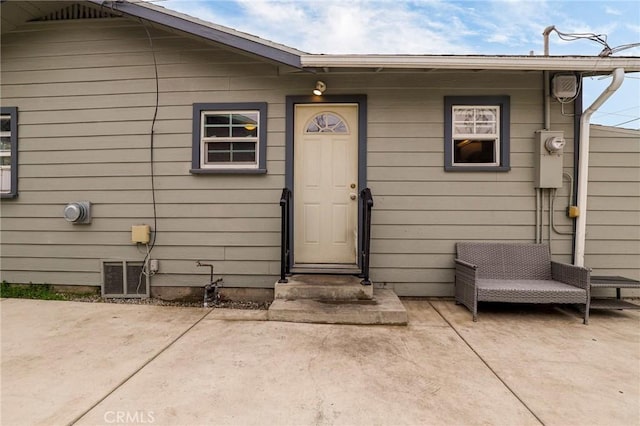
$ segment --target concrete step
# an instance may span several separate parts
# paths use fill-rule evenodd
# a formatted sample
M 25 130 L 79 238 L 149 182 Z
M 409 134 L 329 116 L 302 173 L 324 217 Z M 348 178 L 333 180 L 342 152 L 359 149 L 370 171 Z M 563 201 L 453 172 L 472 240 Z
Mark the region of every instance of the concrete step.
M 409 322 L 406 310 L 397 296 L 392 290 L 384 289 L 375 289 L 371 300 L 358 300 L 346 301 L 301 299 L 295 300 L 275 299 L 268 310 L 268 319 L 272 321 L 296 322 L 303 323 L 346 324 L 371 325 L 405 325 Z
M 352 268 L 332 268 L 320 267 L 316 268 L 308 267 L 292 267 L 290 271 L 294 274 L 312 274 L 335 275 L 358 275 L 362 272 L 360 269 Z
M 333 275 L 331 274 L 340 275 L 358 275 L 361 273 L 361 269 L 357 265 L 339 264 L 297 264 L 291 267 L 291 272 L 294 274 L 316 274 Z
M 356 276 L 342 275 L 320 275 L 312 274 L 310 275 L 294 275 L 288 278 L 288 283 L 276 283 L 274 290 L 274 299 L 285 299 L 289 300 L 308 299 L 316 299 L 340 301 L 359 300 L 371 300 L 373 296 L 373 285 L 366 286 L 361 284 L 362 279 Z

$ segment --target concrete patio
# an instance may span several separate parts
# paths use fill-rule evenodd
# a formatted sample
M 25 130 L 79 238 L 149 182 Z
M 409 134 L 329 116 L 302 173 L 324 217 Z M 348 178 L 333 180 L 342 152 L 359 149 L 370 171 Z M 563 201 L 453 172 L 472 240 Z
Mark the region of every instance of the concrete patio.
M 409 313 L 409 326 L 362 326 L 303 324 L 265 321 L 267 311 L 239 311 L 110 304 L 4 299 L 0 302 L 2 324 L 1 417 L 2 425 L 123 424 L 196 425 L 230 424 L 315 425 L 475 425 L 636 425 L 640 423 L 640 311 L 592 311 L 590 326 L 583 326 L 580 313 L 569 308 L 487 305 L 481 309 L 478 323 L 472 323 L 469 311 L 449 300 L 402 300 Z

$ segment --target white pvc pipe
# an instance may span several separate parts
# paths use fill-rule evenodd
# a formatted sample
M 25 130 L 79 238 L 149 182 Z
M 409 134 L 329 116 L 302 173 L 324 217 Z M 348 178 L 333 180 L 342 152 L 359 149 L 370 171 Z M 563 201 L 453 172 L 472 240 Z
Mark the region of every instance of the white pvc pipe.
M 594 112 L 614 93 L 618 90 L 624 79 L 625 72 L 623 68 L 616 68 L 612 74 L 613 78 L 611 83 L 589 107 L 583 112 L 580 122 L 580 133 L 578 175 L 578 200 L 579 216 L 577 216 L 575 242 L 575 265 L 584 266 L 586 235 L 588 178 L 589 156 L 590 130 L 590 119 Z
M 555 27 L 556 26 L 552 25 L 545 28 L 542 34 L 543 35 L 544 45 L 544 56 L 549 56 L 549 36 L 552 31 L 555 30 Z

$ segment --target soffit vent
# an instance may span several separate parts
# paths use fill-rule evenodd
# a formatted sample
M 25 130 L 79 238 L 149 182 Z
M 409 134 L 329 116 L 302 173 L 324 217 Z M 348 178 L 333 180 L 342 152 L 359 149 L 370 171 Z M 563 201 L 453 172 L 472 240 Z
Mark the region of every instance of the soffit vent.
M 41 21 L 56 21 L 71 20 L 92 19 L 113 18 L 121 16 L 113 13 L 108 9 L 104 8 L 96 8 L 81 4 L 74 4 L 49 14 L 33 20 L 34 22 Z

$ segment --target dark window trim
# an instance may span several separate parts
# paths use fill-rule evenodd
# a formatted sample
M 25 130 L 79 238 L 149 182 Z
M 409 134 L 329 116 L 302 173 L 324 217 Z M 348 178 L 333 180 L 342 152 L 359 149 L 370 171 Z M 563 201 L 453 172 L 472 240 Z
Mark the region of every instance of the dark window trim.
M 18 196 L 18 122 L 18 111 L 17 107 L 0 107 L 0 114 L 11 116 L 11 191 L 8 193 L 1 193 L 0 198 L 6 199 L 15 198 Z
M 505 172 L 510 170 L 510 97 L 506 95 L 499 96 L 444 96 L 444 144 L 445 162 L 444 167 L 446 171 L 466 172 L 467 171 L 498 171 Z M 453 164 L 453 154 L 452 139 L 453 135 L 452 122 L 452 107 L 458 105 L 496 105 L 500 106 L 500 150 L 499 154 L 500 166 L 457 166 Z
M 193 109 L 192 132 L 192 167 L 189 173 L 196 174 L 267 174 L 266 164 L 267 144 L 267 102 L 254 102 L 252 103 L 193 103 Z M 201 115 L 202 111 L 231 111 L 233 110 L 258 110 L 260 115 L 259 124 L 258 145 L 257 149 L 258 155 L 258 167 L 256 168 L 201 168 Z

